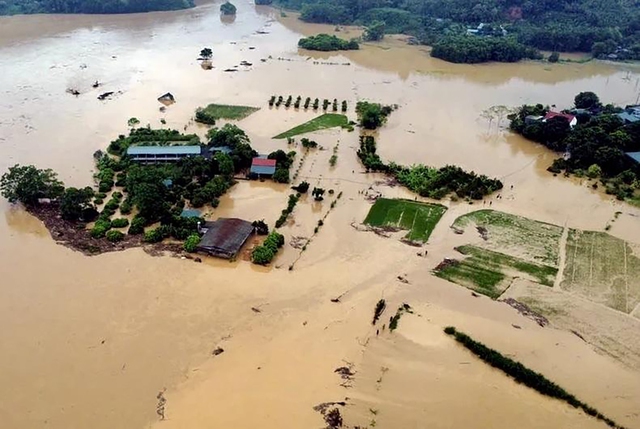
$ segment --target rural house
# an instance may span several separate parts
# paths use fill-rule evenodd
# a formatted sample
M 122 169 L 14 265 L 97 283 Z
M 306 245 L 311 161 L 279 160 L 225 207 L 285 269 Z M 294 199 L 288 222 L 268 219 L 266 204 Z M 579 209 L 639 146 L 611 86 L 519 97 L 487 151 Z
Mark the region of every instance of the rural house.
M 250 176 L 260 178 L 265 177 L 269 177 L 273 176 L 276 170 L 276 159 L 269 159 L 265 157 L 257 157 L 253 159 L 250 171 Z
M 127 148 L 127 155 L 132 161 L 142 163 L 150 163 L 175 162 L 183 158 L 203 155 L 201 146 L 193 145 L 184 145 L 162 146 L 155 145 L 153 146 L 131 146 Z
M 200 231 L 204 233 L 196 249 L 197 251 L 218 257 L 229 259 L 234 258 L 248 239 L 254 233 L 254 227 L 250 222 L 236 218 L 220 218 L 213 222 L 205 222 Z

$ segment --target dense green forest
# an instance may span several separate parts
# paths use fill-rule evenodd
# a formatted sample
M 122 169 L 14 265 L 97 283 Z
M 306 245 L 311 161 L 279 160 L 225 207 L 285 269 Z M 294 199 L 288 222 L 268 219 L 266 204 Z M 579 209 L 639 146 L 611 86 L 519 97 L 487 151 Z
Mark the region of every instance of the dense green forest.
M 307 22 L 368 25 L 377 20 L 386 23 L 386 32 L 412 35 L 422 44 L 435 44 L 441 37 L 467 34 L 467 29 L 476 29 L 479 24 L 491 25 L 495 28 L 501 26 L 522 45 L 543 50 L 592 52 L 596 57 L 608 57 L 614 59 L 640 59 L 640 10 L 637 0 L 541 0 L 535 1 L 523 0 L 304 0 L 276 0 L 279 5 L 301 11 L 301 19 Z M 471 42 L 462 38 L 448 40 L 450 47 L 458 45 L 461 51 L 465 51 Z M 481 32 L 472 37 L 485 37 L 486 33 Z
M 310 50 L 321 51 L 355 50 L 359 49 L 358 41 L 352 40 L 348 41 L 332 35 L 322 34 L 321 34 L 300 39 L 298 45 L 301 48 Z
M 525 105 L 509 116 L 511 129 L 529 139 L 538 142 L 555 151 L 565 153 L 563 157 L 555 160 L 548 170 L 556 174 L 564 172 L 582 177 L 599 178 L 609 194 L 615 194 L 618 199 L 623 200 L 628 199 L 634 202 L 640 201 L 640 169 L 637 162 L 625 154 L 631 152 L 640 152 L 640 117 L 636 108 L 631 106 L 625 109 L 612 105 L 603 105 L 596 94 L 584 91 L 576 96 L 574 102 L 575 108 L 568 111 L 568 115 L 542 118 L 550 112 L 549 107 L 541 105 Z M 573 127 L 568 120 L 575 117 L 577 124 Z
M 71 13 L 104 14 L 132 13 L 141 12 L 175 10 L 189 8 L 195 6 L 193 0 L 0 0 L 0 15 L 28 14 L 41 13 Z
M 542 57 L 535 48 L 528 47 L 518 42 L 512 37 L 484 37 L 461 35 L 463 36 L 446 36 L 439 39 L 433 46 L 431 54 L 433 57 L 456 63 L 477 63 L 493 61 L 502 62 L 516 62 L 522 59 L 541 59 Z

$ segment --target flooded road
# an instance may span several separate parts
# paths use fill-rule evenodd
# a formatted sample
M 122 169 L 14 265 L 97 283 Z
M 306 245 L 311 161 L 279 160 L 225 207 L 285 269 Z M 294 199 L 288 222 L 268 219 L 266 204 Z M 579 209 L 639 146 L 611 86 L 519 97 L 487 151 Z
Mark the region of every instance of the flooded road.
M 480 377 L 489 387 L 475 386 L 473 391 L 481 396 L 500 387 L 493 400 L 507 400 L 512 411 L 500 417 L 515 427 L 541 427 L 521 418 L 538 405 L 549 422 L 559 417 L 566 428 L 596 423 L 528 391 L 519 390 L 478 363 L 461 378 L 438 343 L 439 327 L 452 319 L 490 339 L 492 327 L 525 322 L 496 302 L 477 303 L 443 280 L 431 280 L 423 263 L 412 258 L 416 251 L 398 242 L 358 232 L 349 225 L 361 223 L 370 205 L 358 194 L 380 178 L 363 175 L 355 154 L 358 134 L 330 129 L 313 137 L 327 150 L 312 152 L 301 165 L 299 178 L 345 194 L 332 212 L 326 202 L 301 201 L 284 232 L 287 238 L 312 236 L 317 220 L 327 212 L 326 224 L 304 253 L 288 245 L 272 270 L 259 269 L 247 263 L 211 261 L 199 264 L 167 257 L 152 257 L 137 249 L 90 258 L 56 245 L 38 220 L 0 200 L 0 392 L 0 420 L 6 428 L 145 428 L 156 420 L 157 395 L 166 388 L 167 418 L 157 427 L 318 427 L 323 423 L 311 405 L 352 395 L 339 385 L 332 371 L 345 359 L 362 359 L 371 309 L 381 295 L 401 294 L 439 306 L 428 327 L 414 328 L 399 340 L 401 355 L 386 343 L 375 345 L 363 360 L 363 380 L 376 380 L 379 367 L 421 360 L 430 347 L 439 350 L 433 360 L 461 390 L 469 378 Z M 607 103 L 631 104 L 637 100 L 639 76 L 633 67 L 598 63 L 453 65 L 429 58 L 424 47 L 409 47 L 397 37 L 343 56 L 302 52 L 296 47 L 299 35 L 330 30 L 334 27 L 304 25 L 271 9 L 241 2 L 234 21 L 221 21 L 218 2 L 186 11 L 116 16 L 21 16 L 0 18 L 0 172 L 17 163 L 55 169 L 69 187 L 92 184 L 92 154 L 126 131 L 128 118 L 137 117 L 143 125 L 172 127 L 205 136 L 206 128 L 190 122 L 195 108 L 213 102 L 262 107 L 241 123 L 259 152 L 290 147 L 271 137 L 315 116 L 310 112 L 268 108 L 270 95 L 347 99 L 353 120 L 355 102 L 362 98 L 400 106 L 379 134 L 379 152 L 385 160 L 441 166 L 449 163 L 499 178 L 513 187 L 494 208 L 574 227 L 601 229 L 617 209 L 637 217 L 639 210 L 620 204 L 578 182 L 554 177 L 545 171 L 555 155 L 504 131 L 507 119 L 483 115 L 489 108 L 535 102 L 568 106 L 579 91 L 593 90 Z M 548 371 L 626 424 L 639 423 L 631 410 L 639 397 L 637 375 L 556 332 L 530 329 L 547 360 L 527 352 L 525 337 L 519 337 L 512 349 L 537 368 Z M 288 187 L 241 182 L 226 195 L 213 215 L 274 221 L 286 204 Z M 360 386 L 354 416 L 363 418 L 364 403 L 390 401 L 388 392 L 376 400 L 374 384 Z M 629 215 L 610 232 L 640 243 L 640 225 Z M 431 376 L 419 365 L 389 378 L 395 398 L 406 379 Z M 419 273 L 422 280 L 401 290 L 393 279 L 400 272 Z M 212 47 L 214 70 L 203 71 L 196 58 L 203 47 Z M 178 102 L 161 112 L 157 98 L 170 91 Z M 451 218 L 477 207 L 449 202 Z M 449 238 L 434 234 L 434 250 L 451 248 Z M 431 404 L 443 414 L 455 413 L 456 403 Z M 605 374 L 613 374 L 621 390 L 607 391 Z M 414 197 L 399 188 L 384 188 L 386 195 Z M 338 142 L 338 164 L 330 169 L 328 160 Z M 382 421 L 402 414 L 394 404 Z M 501 328 L 495 331 L 509 339 L 521 335 Z M 96 96 L 113 90 L 114 96 L 101 102 Z M 226 353 L 212 358 L 211 350 L 222 346 Z M 488 415 L 480 419 L 490 428 L 496 422 Z M 329 300 L 345 293 L 342 306 Z M 572 368 L 579 356 L 589 363 Z M 357 35 L 357 30 L 343 29 L 343 36 Z M 65 92 L 72 87 L 81 93 L 76 97 Z M 238 65 L 238 72 L 223 72 Z

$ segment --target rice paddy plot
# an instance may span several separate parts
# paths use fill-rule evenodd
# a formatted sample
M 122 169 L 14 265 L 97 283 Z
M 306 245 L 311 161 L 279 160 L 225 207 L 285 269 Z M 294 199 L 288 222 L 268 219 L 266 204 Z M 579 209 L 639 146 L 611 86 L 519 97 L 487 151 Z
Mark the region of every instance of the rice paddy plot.
M 348 119 L 346 115 L 328 113 L 319 116 L 309 121 L 299 125 L 272 138 L 281 139 L 292 137 L 298 135 L 325 129 L 340 127 L 348 127 Z
M 559 261 L 559 245 L 563 227 L 493 210 L 480 210 L 458 217 L 452 227 L 469 232 L 471 226 L 475 226 L 485 239 L 479 246 L 486 249 L 496 251 L 535 263 L 558 267 Z
M 563 278 L 560 287 L 565 290 L 578 294 L 592 301 L 599 303 L 628 314 L 640 303 L 640 259 L 637 255 L 638 251 L 627 242 L 603 232 L 585 231 L 570 229 L 568 236 L 566 254 L 566 263 Z
M 434 270 L 434 274 L 439 277 L 481 293 L 496 300 L 508 287 L 515 277 L 524 277 L 546 286 L 552 286 L 558 269 L 554 267 L 533 263 L 501 253 L 470 245 L 459 246 L 456 250 L 467 257 L 461 260 L 446 260 Z
M 376 227 L 393 227 L 409 231 L 405 237 L 412 241 L 427 242 L 433 230 L 448 208 L 438 204 L 423 203 L 408 200 L 379 198 L 371 208 L 363 223 Z

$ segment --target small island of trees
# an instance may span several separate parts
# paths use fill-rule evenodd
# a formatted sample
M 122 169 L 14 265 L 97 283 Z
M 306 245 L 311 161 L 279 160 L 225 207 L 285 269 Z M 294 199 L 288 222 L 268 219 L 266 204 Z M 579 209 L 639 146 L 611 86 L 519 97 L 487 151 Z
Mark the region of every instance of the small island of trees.
M 560 112 L 552 112 L 548 106 L 540 105 L 524 105 L 509 117 L 511 130 L 530 140 L 540 143 L 552 150 L 564 154 L 554 161 L 548 170 L 556 174 L 563 172 L 595 179 L 599 178 L 609 194 L 614 194 L 620 200 L 638 201 L 640 186 L 638 162 L 627 154 L 640 151 L 640 111 L 636 105 L 623 108 L 609 104 L 603 105 L 597 95 L 592 92 L 582 92 L 575 97 L 574 108 Z M 592 184 L 597 187 L 597 183 Z
M 298 43 L 298 47 L 309 50 L 324 51 L 354 50 L 358 50 L 359 46 L 356 40 L 348 40 L 341 39 L 333 35 L 323 34 L 320 34 L 300 39 Z

